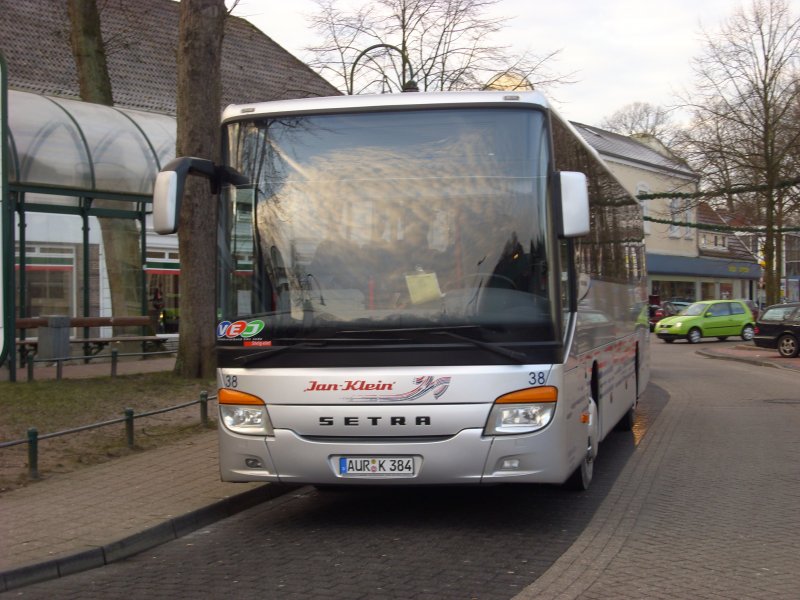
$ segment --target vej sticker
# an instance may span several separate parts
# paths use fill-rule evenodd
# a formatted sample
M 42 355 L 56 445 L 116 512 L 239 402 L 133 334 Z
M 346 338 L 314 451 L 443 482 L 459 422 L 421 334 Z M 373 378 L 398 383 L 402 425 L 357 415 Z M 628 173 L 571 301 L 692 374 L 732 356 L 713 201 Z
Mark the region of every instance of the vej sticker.
M 261 332 L 265 326 L 264 322 L 260 320 L 253 320 L 248 322 L 243 320 L 233 322 L 225 321 L 220 322 L 217 326 L 217 337 L 221 338 L 225 337 L 230 339 L 239 338 L 250 338 L 255 336 Z

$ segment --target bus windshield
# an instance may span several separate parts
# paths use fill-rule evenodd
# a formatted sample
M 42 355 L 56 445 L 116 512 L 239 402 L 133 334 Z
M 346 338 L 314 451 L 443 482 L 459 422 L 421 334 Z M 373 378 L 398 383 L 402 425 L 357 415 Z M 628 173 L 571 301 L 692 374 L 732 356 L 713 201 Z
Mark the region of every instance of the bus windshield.
M 548 201 L 549 155 L 545 114 L 534 109 L 504 108 L 476 110 L 464 107 L 364 113 L 262 117 L 232 122 L 225 127 L 226 164 L 242 181 L 223 190 L 220 216 L 218 310 L 221 320 L 260 319 L 275 336 L 323 337 L 346 331 L 360 332 L 433 327 L 473 328 L 495 332 L 504 341 L 554 341 L 560 324 L 559 270 L 550 264 L 557 253 Z

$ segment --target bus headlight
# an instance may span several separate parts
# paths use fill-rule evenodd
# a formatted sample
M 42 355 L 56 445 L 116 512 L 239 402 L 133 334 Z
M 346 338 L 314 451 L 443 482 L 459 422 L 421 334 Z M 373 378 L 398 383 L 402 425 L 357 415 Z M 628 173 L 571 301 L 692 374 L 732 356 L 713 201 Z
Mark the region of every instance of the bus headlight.
M 490 414 L 484 433 L 488 435 L 504 435 L 530 433 L 544 428 L 552 421 L 556 406 L 557 398 L 557 388 L 550 386 L 524 389 L 497 398 Z
M 257 396 L 234 390 L 223 388 L 218 391 L 218 399 L 221 421 L 227 429 L 236 433 L 251 435 L 271 436 L 274 432 L 263 400 Z

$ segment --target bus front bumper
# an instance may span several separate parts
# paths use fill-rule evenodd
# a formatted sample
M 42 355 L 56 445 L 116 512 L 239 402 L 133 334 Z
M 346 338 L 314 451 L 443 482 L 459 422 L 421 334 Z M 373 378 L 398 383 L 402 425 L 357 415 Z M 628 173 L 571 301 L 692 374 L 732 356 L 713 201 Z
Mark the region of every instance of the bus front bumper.
M 516 482 L 525 483 L 563 483 L 582 459 L 580 445 L 565 452 L 563 441 L 556 428 L 549 427 L 539 432 L 523 435 L 486 437 L 480 429 L 467 429 L 447 438 L 397 438 L 386 440 L 349 438 L 345 440 L 304 438 L 288 430 L 276 430 L 274 437 L 268 438 L 235 434 L 222 427 L 220 431 L 220 473 L 223 481 L 238 482 L 252 482 L 256 481 L 332 485 L 442 485 Z M 386 459 L 413 459 L 414 473 L 389 473 L 351 474 L 342 472 L 342 459 Z

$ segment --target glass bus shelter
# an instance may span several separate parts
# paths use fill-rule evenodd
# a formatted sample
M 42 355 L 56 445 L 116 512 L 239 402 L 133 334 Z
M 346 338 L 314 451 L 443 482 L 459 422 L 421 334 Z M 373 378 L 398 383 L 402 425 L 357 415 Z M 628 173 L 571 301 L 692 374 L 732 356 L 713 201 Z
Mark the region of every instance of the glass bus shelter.
M 7 89 L 3 103 L 2 228 L 3 272 L 3 353 L 14 367 L 14 319 L 51 315 L 90 317 L 144 315 L 154 308 L 147 288 L 147 222 L 155 176 L 164 163 L 174 157 L 176 124 L 172 116 L 107 106 Z

